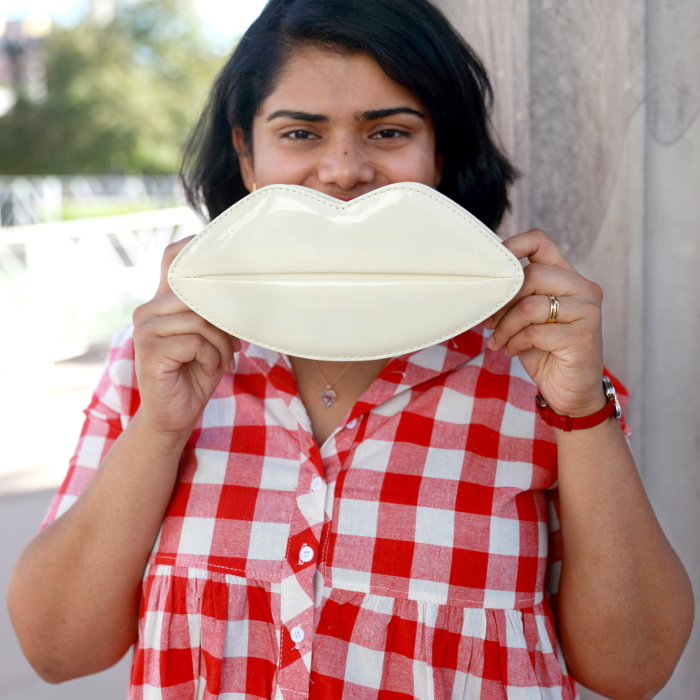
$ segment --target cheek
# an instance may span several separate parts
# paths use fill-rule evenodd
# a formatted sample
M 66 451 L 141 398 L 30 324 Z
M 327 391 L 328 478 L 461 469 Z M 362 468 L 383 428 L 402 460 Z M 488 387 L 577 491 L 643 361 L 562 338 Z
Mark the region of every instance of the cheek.
M 266 184 L 280 184 L 301 185 L 310 172 L 309 168 L 304 166 L 296 160 L 292 159 L 276 159 L 272 162 L 268 162 L 263 171 Z
M 439 176 L 434 141 L 426 136 L 426 137 L 415 143 L 414 147 L 406 150 L 402 155 L 399 161 L 395 163 L 396 168 L 400 168 L 406 177 L 404 179 L 417 181 L 431 186 L 435 185 L 435 179 Z
M 412 158 L 407 158 L 401 167 L 403 179 L 406 180 L 416 181 L 431 186 L 436 186 L 439 176 L 435 155 L 431 152 L 421 151 L 420 154 L 414 154 Z
M 290 157 L 290 155 L 266 145 L 262 145 L 256 152 L 256 174 L 259 179 L 259 186 L 266 184 L 294 184 L 295 173 L 299 172 L 301 164 L 298 158 Z

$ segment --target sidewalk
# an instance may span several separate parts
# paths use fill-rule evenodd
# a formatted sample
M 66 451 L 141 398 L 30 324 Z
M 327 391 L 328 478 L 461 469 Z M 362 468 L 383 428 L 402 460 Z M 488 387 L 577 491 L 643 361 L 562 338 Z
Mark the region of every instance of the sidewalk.
M 10 624 L 5 602 L 11 568 L 24 547 L 36 532 L 56 488 L 62 479 L 79 432 L 82 419 L 82 413 L 100 374 L 105 352 L 98 351 L 84 357 L 51 365 L 5 368 L 0 375 L 0 436 L 3 446 L 0 468 L 0 593 L 2 600 L 0 607 L 0 700 L 121 700 L 125 699 L 130 661 L 128 657 L 106 672 L 56 686 L 46 684 L 38 678 L 23 656 Z

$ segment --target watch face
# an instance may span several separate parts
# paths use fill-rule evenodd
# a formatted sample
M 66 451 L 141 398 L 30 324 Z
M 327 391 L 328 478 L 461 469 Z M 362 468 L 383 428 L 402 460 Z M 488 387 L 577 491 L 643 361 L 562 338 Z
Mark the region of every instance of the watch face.
M 603 378 L 603 383 L 605 392 L 608 399 L 614 401 L 615 405 L 615 411 L 614 416 L 616 420 L 620 420 L 622 413 L 620 404 L 617 397 L 616 391 L 613 384 L 609 377 L 605 376 Z

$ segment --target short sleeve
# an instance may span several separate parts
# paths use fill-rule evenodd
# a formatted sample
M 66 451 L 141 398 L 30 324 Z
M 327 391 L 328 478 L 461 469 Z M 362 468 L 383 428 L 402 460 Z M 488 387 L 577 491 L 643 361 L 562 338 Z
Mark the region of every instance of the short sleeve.
M 70 460 L 68 472 L 52 501 L 42 524 L 42 529 L 67 511 L 84 491 L 111 447 L 134 415 L 138 407 L 139 399 L 134 368 L 134 355 L 132 328 L 127 327 L 113 339 L 104 371 L 85 413 L 85 418 L 74 455 Z
M 629 400 L 629 393 L 626 387 L 622 383 L 622 382 L 606 370 L 606 374 L 610 379 L 615 389 L 623 414 L 620 421 L 621 428 L 628 439 L 631 437 L 632 432 L 625 419 L 624 412 Z
M 560 522 L 560 508 L 558 487 L 546 491 L 548 511 L 548 552 L 547 573 L 545 583 L 545 587 L 549 595 L 555 611 L 558 607 L 558 596 L 562 557 L 562 536 Z

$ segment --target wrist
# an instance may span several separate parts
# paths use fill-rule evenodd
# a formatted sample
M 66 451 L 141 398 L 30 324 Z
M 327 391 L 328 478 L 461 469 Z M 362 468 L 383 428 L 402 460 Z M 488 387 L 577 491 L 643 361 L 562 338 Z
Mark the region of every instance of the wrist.
M 128 427 L 130 431 L 148 438 L 149 442 L 154 448 L 167 453 L 181 453 L 185 446 L 192 432 L 194 426 L 174 428 L 165 427 L 161 420 L 155 419 L 141 406 L 135 414 Z
M 561 430 L 567 431 L 586 429 L 596 426 L 612 417 L 619 421 L 621 417 L 621 409 L 613 385 L 606 375 L 603 379 L 603 396 L 596 409 L 581 415 L 569 415 L 557 413 L 547 402 L 545 398 L 539 394 L 535 397 L 537 410 L 541 418 L 551 426 Z

